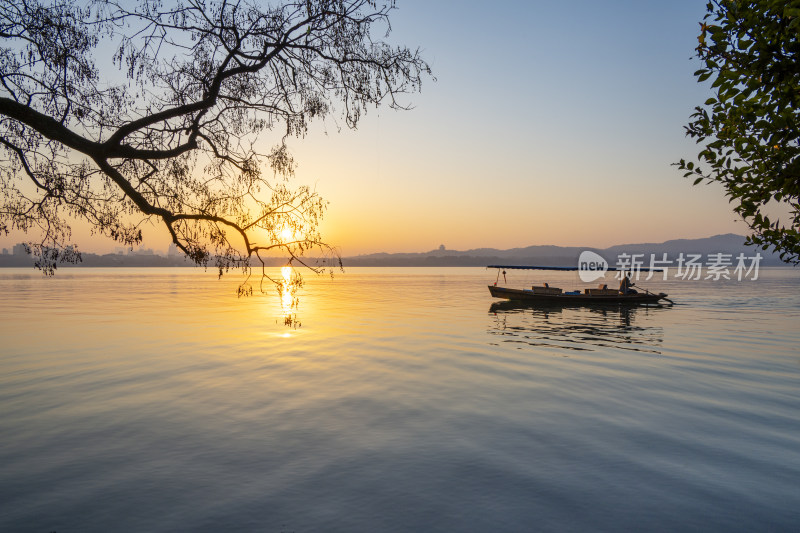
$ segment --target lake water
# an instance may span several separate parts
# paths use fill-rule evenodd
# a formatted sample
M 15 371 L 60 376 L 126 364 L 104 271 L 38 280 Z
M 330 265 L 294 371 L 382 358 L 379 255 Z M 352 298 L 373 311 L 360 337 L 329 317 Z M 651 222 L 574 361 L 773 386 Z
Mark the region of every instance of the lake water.
M 651 281 L 646 287 L 669 293 L 676 306 L 628 309 L 543 309 L 495 305 L 486 288 L 495 274 L 483 269 L 351 269 L 334 279 L 306 276 L 295 329 L 284 325 L 280 300 L 273 295 L 236 298 L 237 279 L 191 269 L 61 269 L 53 279 L 27 269 L 0 269 L 0 532 L 139 532 L 272 531 L 276 532 L 527 531 L 800 531 L 800 271 L 762 268 L 758 281 Z M 548 280 L 566 289 L 579 286 L 573 274 L 555 273 Z

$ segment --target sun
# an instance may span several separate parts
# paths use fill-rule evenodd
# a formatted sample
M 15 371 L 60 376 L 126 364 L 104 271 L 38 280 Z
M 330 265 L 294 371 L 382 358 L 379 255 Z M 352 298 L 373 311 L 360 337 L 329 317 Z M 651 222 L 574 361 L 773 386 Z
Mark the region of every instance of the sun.
M 279 234 L 282 242 L 287 242 L 294 241 L 295 239 L 294 231 L 288 226 L 283 226 Z

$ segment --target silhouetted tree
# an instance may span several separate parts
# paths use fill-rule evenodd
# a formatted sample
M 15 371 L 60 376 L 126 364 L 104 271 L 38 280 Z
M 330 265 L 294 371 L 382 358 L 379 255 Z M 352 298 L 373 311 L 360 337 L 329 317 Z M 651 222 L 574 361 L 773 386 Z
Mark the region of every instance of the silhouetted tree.
M 800 38 L 800 0 L 713 0 L 707 4 L 707 13 L 701 25 L 697 54 L 705 65 L 695 73 L 701 83 L 710 79 L 716 95 L 707 100 L 704 107 L 697 107 L 686 133 L 705 146 L 697 156 L 698 163 L 682 160 L 677 164 L 697 184 L 704 181 L 722 183 L 736 212 L 742 216 L 752 231 L 747 241 L 778 252 L 784 261 L 800 263 Z M 771 219 L 767 214 L 770 204 L 783 206 L 789 213 L 789 222 Z
M 318 228 L 326 203 L 309 187 L 291 188 L 286 180 L 296 166 L 285 145 L 288 137 L 305 135 L 310 121 L 328 116 L 354 129 L 369 106 L 383 104 L 402 109 L 398 95 L 419 90 L 422 77 L 431 71 L 415 50 L 392 46 L 372 35 L 378 30 L 389 36 L 389 15 L 394 6 L 367 0 L 290 0 L 270 7 L 260 0 L 142 0 L 136 1 L 2 0 L 0 4 L 0 150 L 4 158 L 0 167 L 0 231 L 20 230 L 41 235 L 32 247 L 43 270 L 51 273 L 57 262 L 80 260 L 69 244 L 71 218 L 87 222 L 94 231 L 129 246 L 142 242 L 141 224 L 150 221 L 165 226 L 176 246 L 198 264 L 215 264 L 221 271 L 240 265 L 270 250 L 281 249 L 295 262 L 309 250 L 336 263 L 338 254 L 321 239 Z M 276 134 L 273 148 L 260 151 L 257 140 L 264 131 Z

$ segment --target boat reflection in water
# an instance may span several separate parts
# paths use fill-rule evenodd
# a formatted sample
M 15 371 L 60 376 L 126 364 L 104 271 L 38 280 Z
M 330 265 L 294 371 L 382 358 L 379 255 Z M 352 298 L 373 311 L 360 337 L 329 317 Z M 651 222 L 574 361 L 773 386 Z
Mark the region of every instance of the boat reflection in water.
M 506 301 L 492 303 L 488 311 L 493 320 L 488 333 L 498 336 L 498 343 L 518 343 L 520 348 L 524 345 L 574 351 L 589 351 L 606 348 L 616 348 L 660 355 L 663 341 L 663 327 L 648 325 L 653 316 L 667 311 L 672 306 L 662 305 L 609 305 L 575 306 L 530 304 L 517 301 Z

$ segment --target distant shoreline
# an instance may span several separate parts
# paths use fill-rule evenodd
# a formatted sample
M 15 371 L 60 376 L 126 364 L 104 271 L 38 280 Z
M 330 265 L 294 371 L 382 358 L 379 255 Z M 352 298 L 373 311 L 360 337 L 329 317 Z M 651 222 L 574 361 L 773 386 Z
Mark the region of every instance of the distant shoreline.
M 470 258 L 466 261 L 462 258 L 451 258 L 445 257 L 438 261 L 376 262 L 352 261 L 347 258 L 343 259 L 343 268 L 484 268 L 491 264 L 554 266 L 572 266 L 576 261 L 559 261 L 552 258 L 539 258 L 529 261 L 489 258 Z M 57 269 L 112 268 L 216 268 L 215 264 L 198 265 L 185 260 L 176 261 L 172 259 L 159 256 L 143 256 L 130 261 L 84 261 L 78 264 L 66 263 L 59 263 Z M 33 257 L 29 256 L 0 256 L 0 268 L 35 268 Z M 763 260 L 760 264 L 761 268 L 769 267 L 782 268 L 799 268 L 796 266 L 782 262 Z M 265 267 L 281 267 L 287 264 L 286 259 L 265 260 Z M 710 262 L 704 261 L 702 266 L 708 266 Z M 301 266 L 295 262 L 295 267 Z M 14 257 L 13 261 L 7 258 Z M 643 268 L 649 266 L 645 264 Z
M 488 248 L 461 251 L 445 249 L 444 245 L 433 251 L 417 253 L 375 253 L 342 258 L 345 267 L 484 267 L 491 264 L 516 265 L 577 266 L 581 251 L 592 251 L 605 258 L 610 265 L 616 264 L 618 257 L 637 255 L 645 268 L 652 257 L 657 261 L 666 255 L 668 260 L 676 261 L 681 254 L 701 255 L 700 263 L 711 264 L 714 255 L 723 254 L 734 263 L 740 254 L 750 257 L 760 254 L 762 258 L 759 266 L 793 266 L 781 261 L 777 254 L 744 245 L 745 236 L 733 234 L 727 234 L 698 239 L 681 239 L 655 243 L 625 244 L 602 249 L 589 247 L 533 246 L 503 250 Z M 139 253 L 119 254 L 107 254 L 81 253 L 82 260 L 79 264 L 59 263 L 59 268 L 100 267 L 191 267 L 196 265 L 183 256 L 166 256 Z M 0 267 L 32 267 L 35 260 L 30 254 L 0 254 Z M 287 258 L 265 258 L 266 265 L 272 267 L 286 265 Z M 315 258 L 308 258 L 311 263 Z

